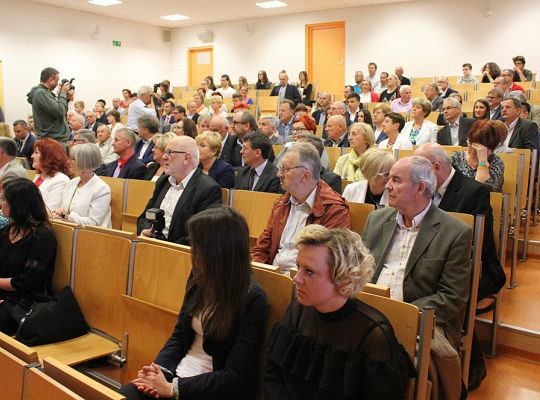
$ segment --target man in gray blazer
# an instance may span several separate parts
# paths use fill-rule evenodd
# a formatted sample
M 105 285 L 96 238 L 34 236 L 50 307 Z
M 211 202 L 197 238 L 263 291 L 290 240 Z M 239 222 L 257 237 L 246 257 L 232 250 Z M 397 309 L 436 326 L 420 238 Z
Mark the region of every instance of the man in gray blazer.
M 451 344 L 456 347 L 460 339 L 461 319 L 469 294 L 469 287 L 471 243 L 471 229 L 463 223 L 437 208 L 431 201 L 436 189 L 436 178 L 433 172 L 431 163 L 423 157 L 407 157 L 396 162 L 390 171 L 390 179 L 387 185 L 389 197 L 389 207 L 370 213 L 363 234 L 364 242 L 375 258 L 376 268 L 373 281 L 386 286 L 390 286 L 393 298 L 412 303 L 420 307 L 431 306 L 436 310 L 437 323 L 443 327 Z
M 13 139 L 4 137 L 0 137 L 0 178 L 9 175 L 15 177 L 28 178 L 28 173 L 26 169 L 21 165 L 20 161 L 16 159 L 16 144 Z

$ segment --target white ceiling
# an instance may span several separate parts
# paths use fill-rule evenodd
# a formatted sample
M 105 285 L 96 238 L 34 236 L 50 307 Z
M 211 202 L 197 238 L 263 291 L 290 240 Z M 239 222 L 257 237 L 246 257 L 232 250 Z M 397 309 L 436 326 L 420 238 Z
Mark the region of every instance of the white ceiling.
M 262 17 L 269 16 L 362 6 L 378 4 L 407 2 L 412 0 L 281 0 L 287 3 L 288 7 L 266 10 L 254 4 L 266 0 L 156 0 L 152 1 L 144 0 L 123 0 L 123 4 L 106 7 L 92 5 L 86 0 L 30 0 L 34 2 L 117 18 L 158 26 L 171 28 L 193 26 L 202 24 Z M 180 14 L 190 16 L 189 20 L 174 22 L 166 21 L 159 17 L 172 14 Z

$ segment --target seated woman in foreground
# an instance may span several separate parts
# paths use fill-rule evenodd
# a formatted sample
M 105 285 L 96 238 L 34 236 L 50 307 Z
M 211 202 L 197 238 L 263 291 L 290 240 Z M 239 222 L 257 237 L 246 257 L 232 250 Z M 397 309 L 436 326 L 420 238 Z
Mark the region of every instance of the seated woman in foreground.
M 187 283 L 186 292 L 179 318 L 173 333 L 153 363 L 142 368 L 134 380 L 119 391 L 129 399 L 171 398 L 182 399 L 255 399 L 257 395 L 262 348 L 264 340 L 268 309 L 265 295 L 261 288 L 252 280 L 249 247 L 248 227 L 243 217 L 231 208 L 220 207 L 203 211 L 188 220 L 187 229 L 192 249 L 192 272 Z
M 71 165 L 71 169 L 76 176 L 65 186 L 60 207 L 52 212 L 52 218 L 61 219 L 85 226 L 89 225 L 94 226 L 111 227 L 111 191 L 109 186 L 98 176 L 93 171 L 102 164 L 101 154 L 98 145 L 91 143 L 87 143 L 74 146 L 70 149 Z
M 15 333 L 18 324 L 10 312 L 17 303 L 22 303 L 29 306 L 34 302 L 36 296 L 51 295 L 51 285 L 56 253 L 56 240 L 48 222 L 48 214 L 39 190 L 30 180 L 22 178 L 3 179 L 0 201 L 3 215 L 10 219 L 10 223 L 0 231 L 0 331 L 10 334 Z
M 296 286 L 295 297 L 283 319 L 275 325 L 268 341 L 266 350 L 268 359 L 263 376 L 263 386 L 266 399 L 378 399 L 402 399 L 413 368 L 407 354 L 395 337 L 392 327 L 383 314 L 355 298 L 356 293 L 360 291 L 373 274 L 373 258 L 363 244 L 359 235 L 349 230 L 329 229 L 319 225 L 308 225 L 300 231 L 296 241 L 298 271 L 293 280 Z

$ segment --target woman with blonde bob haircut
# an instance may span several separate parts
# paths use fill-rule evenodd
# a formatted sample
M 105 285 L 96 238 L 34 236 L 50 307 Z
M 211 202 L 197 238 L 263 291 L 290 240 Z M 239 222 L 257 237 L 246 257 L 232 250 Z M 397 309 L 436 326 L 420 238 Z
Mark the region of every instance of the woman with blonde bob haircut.
M 359 168 L 361 169 L 364 179 L 360 181 L 352 183 L 346 186 L 344 191 L 343 196 L 347 201 L 372 204 L 376 206 L 384 206 L 388 204 L 388 194 L 385 186 L 388 181 L 390 169 L 395 162 L 394 156 L 387 151 L 379 149 L 374 149 L 368 151 L 360 160 Z
M 222 146 L 222 142 L 221 135 L 215 132 L 209 131 L 205 131 L 198 135 L 195 140 L 199 148 L 199 167 L 202 171 L 213 179 L 223 188 L 233 188 L 235 183 L 235 174 L 231 165 L 224 161 L 219 159 Z
M 398 343 L 390 323 L 382 313 L 356 299 L 356 295 L 373 275 L 373 259 L 357 233 L 343 229 L 329 229 L 319 225 L 308 225 L 300 231 L 296 240 L 298 272 L 293 279 L 296 295 L 282 320 L 276 323 L 267 343 L 267 362 L 263 378 L 263 388 L 266 400 L 279 399 L 400 399 L 404 397 L 407 380 L 413 370 L 411 362 L 402 346 Z
M 353 181 L 358 181 L 363 179 L 362 173 L 359 165 L 361 157 L 364 153 L 375 145 L 375 139 L 372 127 L 367 124 L 362 122 L 351 124 L 349 131 L 348 138 L 351 148 L 350 152 L 339 157 L 333 172 L 341 176 L 342 179 Z

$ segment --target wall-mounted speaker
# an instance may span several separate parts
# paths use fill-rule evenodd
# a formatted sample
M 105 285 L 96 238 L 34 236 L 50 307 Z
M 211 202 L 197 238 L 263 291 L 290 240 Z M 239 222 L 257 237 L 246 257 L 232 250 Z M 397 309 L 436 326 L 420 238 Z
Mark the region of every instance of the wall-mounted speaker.
M 162 39 L 165 44 L 170 44 L 171 40 L 171 31 L 169 30 L 163 30 L 162 33 Z
M 197 33 L 197 38 L 201 41 L 205 43 L 212 42 L 213 40 L 213 31 L 209 30 L 205 30 Z

